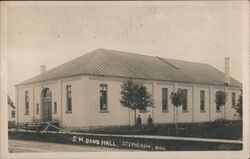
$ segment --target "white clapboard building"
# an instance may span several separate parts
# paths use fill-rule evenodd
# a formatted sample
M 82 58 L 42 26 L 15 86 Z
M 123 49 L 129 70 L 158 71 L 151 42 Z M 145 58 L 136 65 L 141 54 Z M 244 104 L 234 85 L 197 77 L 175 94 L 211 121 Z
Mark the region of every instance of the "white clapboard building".
M 8 108 L 8 123 L 15 123 L 16 117 L 16 110 L 15 112 L 16 107 L 15 107 L 13 102 L 9 96 L 8 94 L 7 98 Z
M 239 116 L 234 109 L 242 89 L 242 84 L 229 76 L 229 58 L 225 58 L 225 73 L 221 72 L 215 68 L 207 64 L 197 63 L 158 57 L 142 55 L 112 50 L 102 49 L 98 49 L 47 71 L 45 66 L 41 66 L 41 74 L 16 85 L 17 123 L 40 121 L 59 121 L 60 126 L 64 128 L 85 128 L 103 126 L 128 125 L 134 125 L 134 119 L 133 111 L 125 107 L 120 104 L 121 94 L 121 85 L 124 80 L 131 78 L 144 84 L 154 100 L 154 107 L 148 108 L 146 112 L 136 112 L 142 116 L 142 122 L 146 124 L 149 114 L 153 117 L 154 123 L 164 123 L 185 122 L 205 122 L 217 120 L 222 118 L 228 120 L 238 120 Z M 171 92 L 179 88 L 186 90 L 187 100 L 186 104 L 177 109 L 171 104 L 170 97 Z M 220 108 L 216 106 L 215 99 L 215 93 L 220 90 L 226 91 L 228 95 L 226 105 Z M 177 118 L 176 111 L 178 111 L 178 120 Z

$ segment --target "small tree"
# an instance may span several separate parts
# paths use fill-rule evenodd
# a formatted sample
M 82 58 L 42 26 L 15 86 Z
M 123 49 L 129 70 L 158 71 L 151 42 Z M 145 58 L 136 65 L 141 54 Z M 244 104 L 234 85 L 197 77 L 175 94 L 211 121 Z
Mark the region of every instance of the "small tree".
M 215 95 L 215 99 L 216 107 L 217 105 L 220 110 L 222 106 L 226 104 L 227 100 L 227 93 L 223 91 L 217 91 Z M 222 114 L 222 120 L 223 118 L 223 112 Z
M 172 92 L 170 96 L 171 102 L 176 108 L 177 110 L 176 127 L 177 129 L 177 136 L 178 134 L 178 107 L 179 107 L 184 104 L 185 98 L 185 92 L 181 89 L 180 88 L 176 91 L 178 92 Z
M 242 95 L 240 95 L 237 101 L 237 104 L 235 108 L 236 109 L 236 113 L 237 111 L 242 119 Z
M 147 107 L 152 106 L 153 106 L 153 101 L 150 94 L 147 91 L 146 87 L 141 84 L 137 84 L 135 83 L 130 79 L 126 81 L 121 85 L 121 92 L 122 98 L 120 101 L 120 103 L 124 106 L 129 108 L 130 109 L 134 110 L 134 115 L 135 123 L 136 125 L 136 109 L 145 111 Z

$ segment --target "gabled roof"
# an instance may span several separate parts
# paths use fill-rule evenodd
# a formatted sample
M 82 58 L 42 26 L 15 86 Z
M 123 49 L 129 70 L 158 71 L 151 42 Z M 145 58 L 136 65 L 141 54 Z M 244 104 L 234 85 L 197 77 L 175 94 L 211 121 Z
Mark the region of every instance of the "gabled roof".
M 21 83 L 18 85 L 23 85 L 33 83 L 54 79 L 55 79 L 77 75 L 97 75 L 129 78 L 153 80 L 168 81 L 183 82 L 205 84 L 220 85 L 224 85 L 224 73 L 219 71 L 213 67 L 207 64 L 197 63 L 184 61 L 165 58 L 149 56 L 118 51 L 105 49 L 98 49 L 91 52 L 61 65 L 36 76 Z M 241 83 L 232 78 L 230 80 L 230 86 L 241 87 Z
M 8 100 L 7 98 L 8 105 L 14 109 L 15 109 L 14 103 L 13 102 L 9 96 L 10 95 L 7 96 Z

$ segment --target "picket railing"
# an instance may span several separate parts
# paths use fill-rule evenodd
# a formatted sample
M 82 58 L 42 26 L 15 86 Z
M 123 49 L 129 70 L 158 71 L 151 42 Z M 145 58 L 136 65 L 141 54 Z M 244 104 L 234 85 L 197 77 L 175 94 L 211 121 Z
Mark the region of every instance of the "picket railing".
M 55 131 L 61 131 L 63 132 L 64 130 L 58 127 L 58 122 L 29 122 L 25 123 L 17 123 L 15 129 L 16 127 L 16 130 L 22 129 L 27 131 L 30 130 L 40 131 L 43 132 L 47 131 L 51 129 Z

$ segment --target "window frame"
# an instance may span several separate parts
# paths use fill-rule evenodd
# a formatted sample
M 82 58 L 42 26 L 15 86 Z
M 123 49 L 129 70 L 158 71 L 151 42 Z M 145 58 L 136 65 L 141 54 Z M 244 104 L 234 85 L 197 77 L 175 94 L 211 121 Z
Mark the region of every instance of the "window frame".
M 205 90 L 200 90 L 200 112 L 206 112 L 205 105 L 206 107 L 205 100 Z
M 109 112 L 108 105 L 108 85 L 106 84 L 100 84 L 99 87 L 99 109 L 100 113 L 105 113 Z M 104 110 L 103 107 L 104 109 L 103 104 L 103 100 L 105 100 L 106 106 L 106 107 Z M 106 92 L 104 98 L 103 96 L 104 92 Z
M 29 92 L 27 89 L 25 92 L 25 115 L 29 115 Z
M 185 101 L 186 101 L 182 106 L 182 112 L 187 113 L 188 111 L 188 89 L 182 89 L 185 93 Z M 185 108 L 187 109 L 184 109 L 184 105 L 185 103 Z
M 72 85 L 66 85 L 66 113 L 72 113 L 72 106 L 73 108 L 72 103 Z
M 40 111 L 39 107 L 39 103 L 36 103 L 36 114 L 38 115 Z
M 169 107 L 168 100 L 169 102 L 168 98 L 169 94 L 168 88 L 162 88 L 162 112 L 169 112 Z M 165 91 L 167 92 L 164 92 Z
M 57 102 L 54 102 L 54 108 L 53 106 L 54 110 L 53 108 L 53 114 L 57 114 Z
M 231 98 L 232 106 L 232 108 L 235 108 L 236 106 L 236 93 L 234 92 L 232 92 L 231 96 L 232 100 Z

